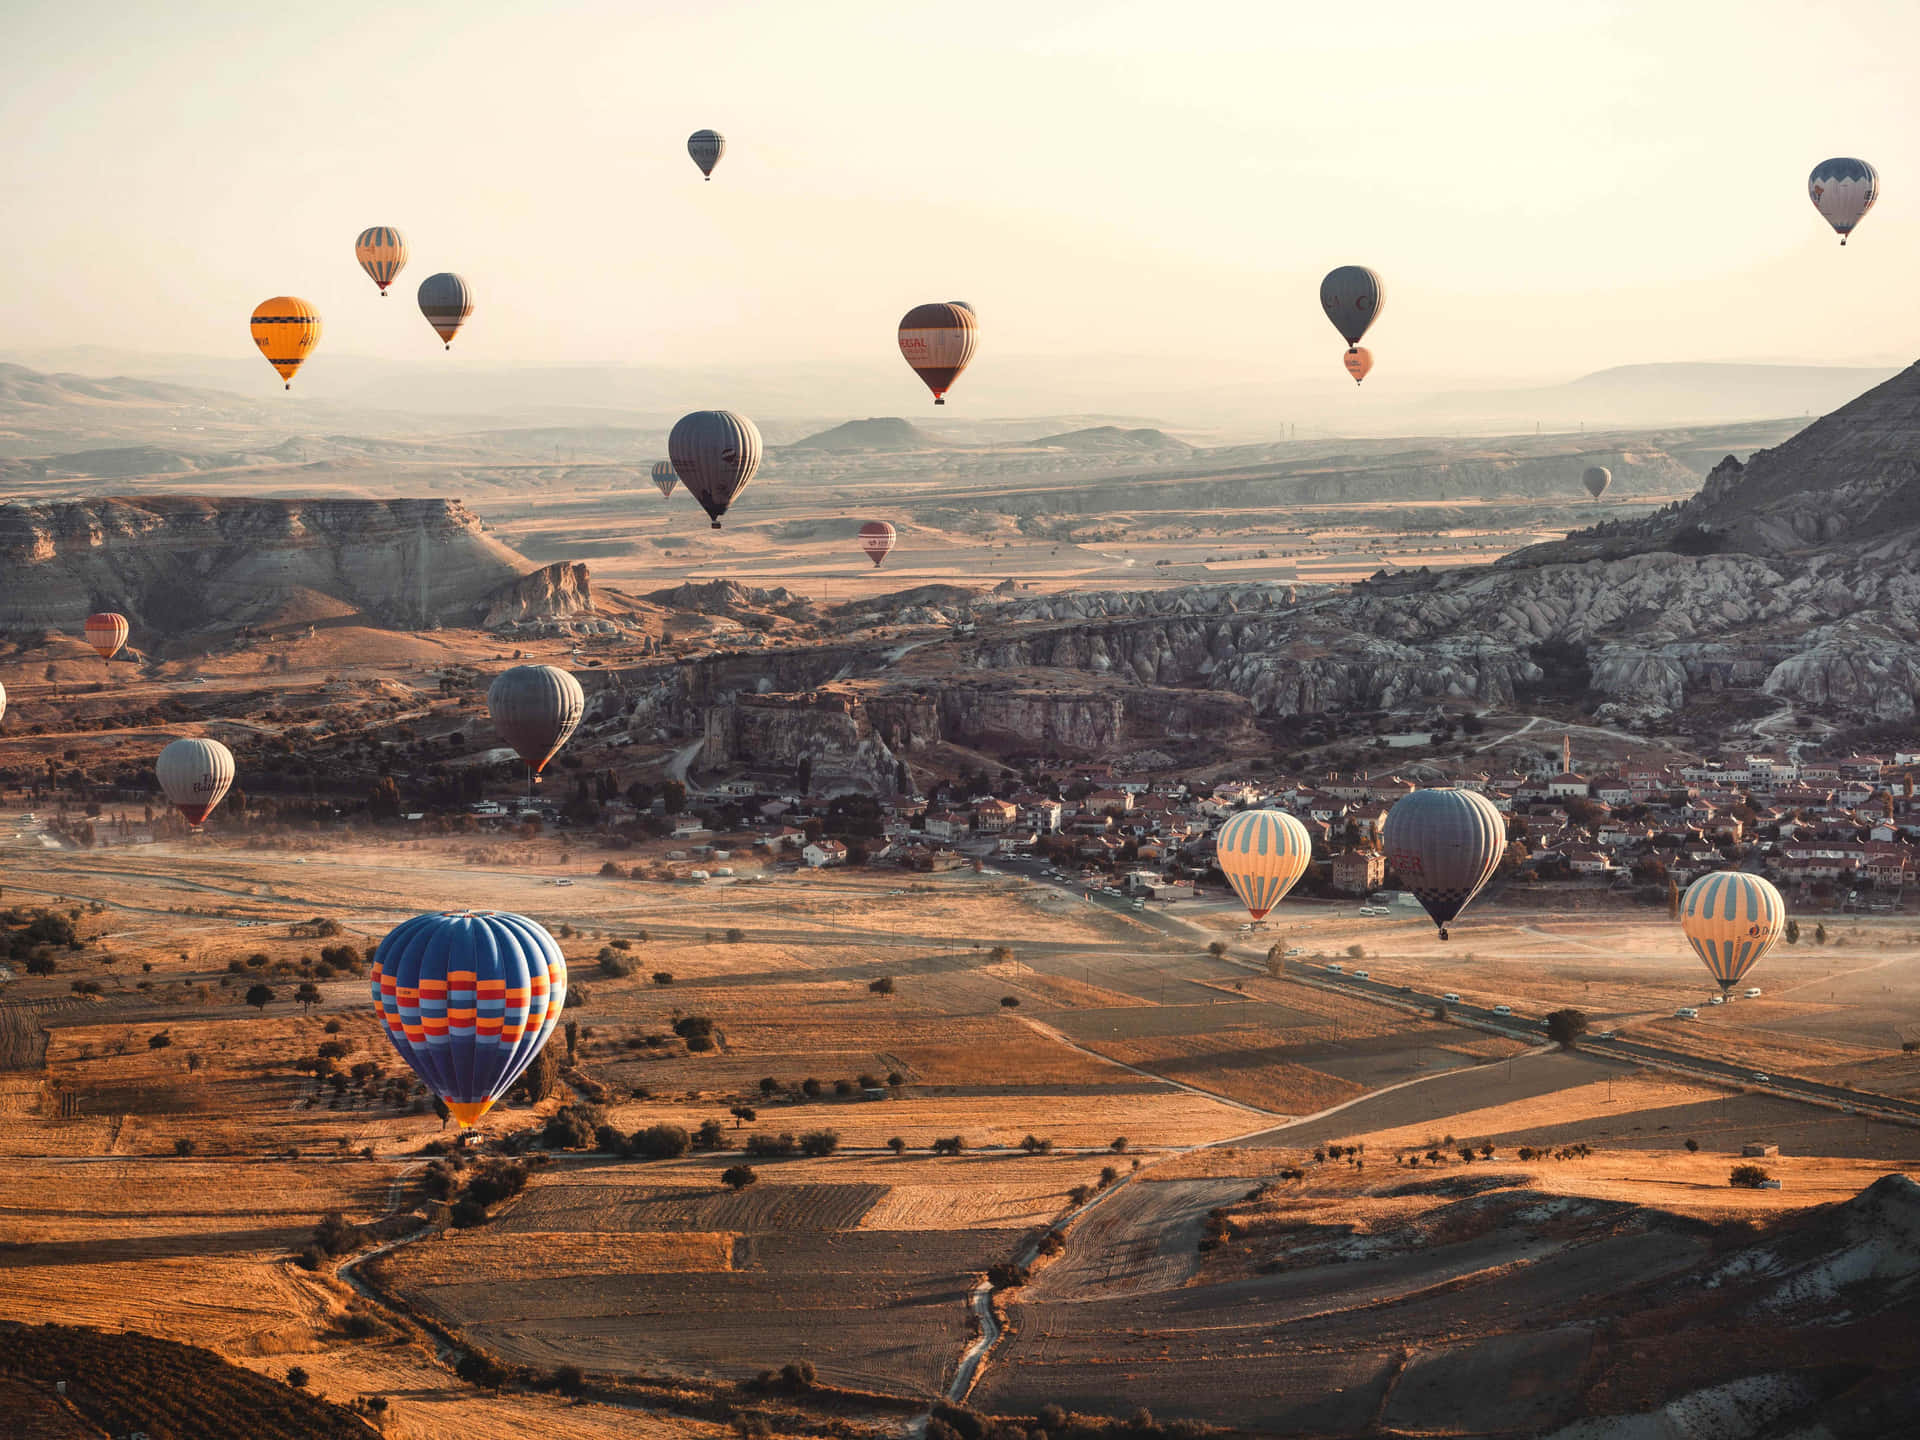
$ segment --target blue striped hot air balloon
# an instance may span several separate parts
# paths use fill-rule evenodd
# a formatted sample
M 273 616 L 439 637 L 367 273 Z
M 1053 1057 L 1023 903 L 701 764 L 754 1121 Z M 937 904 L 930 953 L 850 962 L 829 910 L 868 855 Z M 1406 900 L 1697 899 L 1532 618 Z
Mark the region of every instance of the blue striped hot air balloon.
M 1216 859 L 1222 871 L 1256 922 L 1261 921 L 1285 896 L 1305 872 L 1311 857 L 1311 838 L 1303 824 L 1287 813 L 1271 810 L 1251 810 L 1234 814 L 1221 828 L 1216 838 Z
M 1690 886 L 1680 901 L 1680 924 L 1689 943 L 1725 993 L 1740 981 L 1777 941 L 1786 924 L 1786 905 L 1778 890 L 1766 879 L 1744 872 L 1721 871 L 1702 876 Z
M 372 963 L 372 997 L 396 1052 L 437 1093 L 461 1128 L 471 1127 L 516 1081 L 559 1023 L 566 996 L 566 964 L 558 943 L 541 925 L 521 915 L 494 911 L 424 913 L 400 925 L 381 940 Z
M 1443 787 L 1414 791 L 1397 801 L 1387 815 L 1383 838 L 1387 862 L 1436 922 L 1441 940 L 1448 939 L 1448 926 L 1483 888 L 1497 868 L 1506 844 L 1505 822 L 1493 803 L 1475 791 Z

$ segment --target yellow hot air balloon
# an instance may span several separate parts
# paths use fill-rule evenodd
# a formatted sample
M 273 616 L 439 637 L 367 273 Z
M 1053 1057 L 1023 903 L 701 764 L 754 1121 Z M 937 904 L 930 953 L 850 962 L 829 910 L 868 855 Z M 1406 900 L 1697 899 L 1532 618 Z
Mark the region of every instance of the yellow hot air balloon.
M 1303 825 L 1291 815 L 1275 810 L 1253 810 L 1236 813 L 1221 828 L 1216 839 L 1216 858 L 1220 868 L 1256 922 L 1262 921 L 1303 875 L 1311 858 L 1311 837 Z
M 312 304 L 296 297 L 281 296 L 262 302 L 252 314 L 251 331 L 256 345 L 290 388 L 290 380 L 320 340 L 321 319 Z
M 1680 901 L 1680 924 L 1689 943 L 1725 993 L 1732 989 L 1771 948 L 1786 928 L 1786 904 L 1777 889 L 1762 877 L 1744 872 L 1720 871 L 1702 876 L 1690 886 Z
M 1365 379 L 1373 364 L 1373 358 L 1368 348 L 1356 346 L 1345 352 L 1344 359 L 1345 368 L 1354 379 L 1357 385 Z

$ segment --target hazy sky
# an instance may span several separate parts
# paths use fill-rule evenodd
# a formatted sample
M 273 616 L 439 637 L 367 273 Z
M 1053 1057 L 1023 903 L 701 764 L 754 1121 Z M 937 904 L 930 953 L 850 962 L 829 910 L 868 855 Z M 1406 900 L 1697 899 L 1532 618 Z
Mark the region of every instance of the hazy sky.
M 1104 355 L 1164 366 L 1171 384 L 1223 374 L 1341 387 L 1340 342 L 1316 306 L 1319 275 L 1339 262 L 1372 264 L 1389 287 L 1368 390 L 1571 376 L 1611 364 L 1680 358 L 1904 362 L 1920 334 L 1920 4 L 1889 3 L 1200 3 L 949 3 L 406 3 L 367 6 L 9 0 L 0 9 L 0 188 L 8 223 L 0 233 L 0 348 L 84 343 L 251 356 L 245 320 L 258 299 L 292 292 L 321 308 L 327 333 L 310 371 L 334 354 L 441 361 L 412 290 L 433 269 L 458 269 L 476 288 L 479 309 L 446 364 L 683 363 L 782 367 L 880 356 L 896 369 L 848 410 L 887 413 L 926 399 L 891 348 L 898 315 L 918 300 L 967 298 L 984 317 L 979 358 L 1057 356 L 1083 377 Z M 1844 252 L 1805 198 L 1806 171 L 1836 152 L 1872 160 L 1885 196 Z M 403 229 L 414 258 L 384 303 L 352 261 L 354 234 L 376 222 Z M 702 184 L 683 142 L 700 125 L 721 129 L 730 146 L 712 184 Z

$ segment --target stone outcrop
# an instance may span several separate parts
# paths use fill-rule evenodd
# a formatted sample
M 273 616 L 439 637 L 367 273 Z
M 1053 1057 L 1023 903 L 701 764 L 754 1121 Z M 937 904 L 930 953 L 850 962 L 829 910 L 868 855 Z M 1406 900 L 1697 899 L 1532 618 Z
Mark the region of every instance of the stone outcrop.
M 839 689 L 788 694 L 748 692 L 706 709 L 700 763 L 709 770 L 743 764 L 755 770 L 791 772 L 810 762 L 812 790 L 829 795 L 846 790 L 885 795 L 895 792 L 897 758 L 875 730 L 859 696 Z
M 524 575 L 499 589 L 486 599 L 482 627 L 490 629 L 538 621 L 570 618 L 592 614 L 595 608 L 588 566 L 582 563 L 556 562 Z
M 0 631 L 69 627 L 76 616 L 104 608 L 125 612 L 144 633 L 169 635 L 217 624 L 270 623 L 289 599 L 320 594 L 344 603 L 382 624 L 472 624 L 484 602 L 532 568 L 526 558 L 485 534 L 478 517 L 455 500 L 272 500 L 167 496 L 34 505 L 0 504 L 0 567 L 8 581 L 0 591 Z

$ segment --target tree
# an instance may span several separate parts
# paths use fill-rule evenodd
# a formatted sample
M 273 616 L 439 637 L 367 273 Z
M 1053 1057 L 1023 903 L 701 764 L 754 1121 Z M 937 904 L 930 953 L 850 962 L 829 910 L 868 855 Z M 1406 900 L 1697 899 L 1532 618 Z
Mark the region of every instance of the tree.
M 148 1042 L 150 1050 L 155 1051 L 169 1047 L 172 1043 L 171 1036 L 165 1031 L 159 1031 L 150 1036 Z
M 886 997 L 890 997 L 896 993 L 896 982 L 893 976 L 884 976 L 871 981 L 868 988 L 871 993 Z
M 265 1007 L 277 999 L 275 991 L 269 986 L 263 983 L 257 983 L 248 989 L 244 998 L 246 1003 L 263 1012 Z
M 802 1153 L 808 1156 L 817 1158 L 832 1155 L 838 1147 L 840 1138 L 837 1131 L 823 1129 L 803 1133 L 799 1138 L 799 1146 Z
M 721 1178 L 723 1183 L 736 1192 L 755 1184 L 758 1179 L 756 1172 L 748 1165 L 740 1164 L 729 1167 L 723 1172 Z
M 1125 1136 L 1114 1138 L 1110 1145 L 1110 1149 L 1113 1153 L 1121 1154 L 1126 1152 L 1129 1142 Z
M 692 1146 L 692 1138 L 683 1127 L 663 1123 L 646 1127 L 635 1132 L 631 1140 L 632 1150 L 644 1159 L 674 1159 L 686 1154 Z
M 660 791 L 664 813 L 668 815 L 677 815 L 685 809 L 686 791 L 684 784 L 674 780 L 663 781 Z
M 1276 941 L 1268 950 L 1266 958 L 1266 968 L 1270 976 L 1277 979 L 1283 977 L 1285 948 L 1283 941 Z
M 653 984 L 662 987 L 671 986 L 675 980 L 674 973 L 669 971 L 655 971 L 650 977 Z
M 1817 923 L 1814 934 L 1814 944 L 1823 946 L 1828 943 L 1828 935 L 1824 923 Z
M 999 1004 L 1006 1009 L 1017 1008 L 1021 1003 L 1019 997 L 1011 995 L 1001 997 Z
M 1005 944 L 997 944 L 991 950 L 989 956 L 991 963 L 1007 963 L 1013 959 L 1013 950 Z
M 544 1044 L 516 1083 L 514 1092 L 528 1104 L 537 1105 L 551 1094 L 558 1080 L 559 1065 L 558 1058 L 550 1044 Z
M 1743 1164 L 1732 1168 L 1729 1179 L 1729 1185 L 1734 1187 L 1756 1189 L 1764 1188 L 1771 1177 L 1765 1169 L 1757 1165 Z
M 310 1378 L 308 1372 L 303 1368 L 297 1365 L 289 1368 L 285 1378 L 288 1385 L 297 1389 L 304 1388 L 308 1385 Z
M 303 1013 L 310 1014 L 312 1007 L 322 1001 L 321 993 L 313 982 L 303 982 L 298 988 L 294 997 L 295 1002 L 301 1004 L 303 1008 Z
M 1589 1027 L 1588 1017 L 1577 1009 L 1567 1008 L 1550 1012 L 1546 1018 L 1547 1032 L 1549 1038 L 1566 1050 L 1574 1049 Z
M 736 1119 L 736 1128 L 745 1123 L 749 1123 L 757 1120 L 757 1111 L 751 1107 L 743 1105 L 736 1105 L 731 1108 L 730 1114 Z
M 1697 1153 L 1700 1147 L 1697 1139 L 1689 1138 L 1684 1143 L 1685 1147 L 1689 1153 Z
M 1784 938 L 1789 945 L 1795 945 L 1799 943 L 1801 933 L 1798 921 L 1790 918 L 1787 922 L 1784 931 Z
M 888 1149 L 897 1157 L 903 1155 L 907 1147 L 907 1142 L 901 1137 L 896 1136 L 889 1139 L 886 1143 Z
M 757 1085 L 763 1097 L 770 1098 L 777 1094 L 780 1088 L 780 1082 L 774 1077 L 769 1076 L 761 1078 Z
M 568 1066 L 576 1065 L 578 1029 L 578 1022 L 573 1019 L 567 1019 L 564 1025 Z

